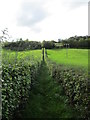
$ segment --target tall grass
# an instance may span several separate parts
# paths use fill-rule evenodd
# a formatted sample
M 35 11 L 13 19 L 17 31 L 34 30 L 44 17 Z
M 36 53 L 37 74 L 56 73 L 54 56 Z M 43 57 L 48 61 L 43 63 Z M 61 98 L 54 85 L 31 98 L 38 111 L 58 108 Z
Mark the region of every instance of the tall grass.
M 26 51 L 16 52 L 18 51 L 4 50 L 3 48 L 2 53 L 2 58 L 3 64 L 6 64 L 13 63 L 13 64 L 20 61 L 24 62 L 28 64 L 29 63 L 34 64 L 38 61 L 39 63 L 41 60 L 41 50 L 32 50 Z

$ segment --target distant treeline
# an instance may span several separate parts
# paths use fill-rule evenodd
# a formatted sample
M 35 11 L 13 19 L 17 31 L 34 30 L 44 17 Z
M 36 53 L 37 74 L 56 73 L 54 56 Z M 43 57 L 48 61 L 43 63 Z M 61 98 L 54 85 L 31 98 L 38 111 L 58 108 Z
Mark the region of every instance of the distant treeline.
M 73 37 L 70 37 L 70 38 L 66 40 L 58 41 L 62 43 L 63 47 L 67 47 L 66 46 L 65 44 L 69 44 L 68 47 L 73 48 L 87 49 L 90 48 L 90 36 L 77 36 Z
M 19 51 L 28 50 L 41 49 L 43 47 L 47 49 L 61 48 L 65 48 L 67 47 L 72 48 L 89 49 L 90 47 L 90 36 L 73 36 L 75 37 L 71 37 L 67 39 L 63 40 L 58 39 L 60 40 L 57 42 L 53 40 L 51 41 L 46 41 L 44 40 L 43 42 L 33 41 L 29 41 L 28 39 L 26 40 L 21 40 L 23 39 L 18 40 L 15 42 L 4 42 L 3 48 L 8 49 L 14 50 L 17 51 L 15 50 Z
M 42 47 L 41 48 L 41 43 L 36 41 L 23 40 L 21 39 L 15 42 L 5 42 L 3 48 L 8 49 L 14 50 L 17 51 L 15 50 L 19 51 L 28 50 L 41 49 Z
M 40 49 L 43 47 L 47 49 L 51 49 L 55 48 L 55 46 L 54 41 L 45 41 L 45 40 L 42 42 L 35 41 L 23 40 L 21 39 L 15 42 L 4 42 L 3 48 L 8 49 L 14 50 L 17 51 L 29 50 Z

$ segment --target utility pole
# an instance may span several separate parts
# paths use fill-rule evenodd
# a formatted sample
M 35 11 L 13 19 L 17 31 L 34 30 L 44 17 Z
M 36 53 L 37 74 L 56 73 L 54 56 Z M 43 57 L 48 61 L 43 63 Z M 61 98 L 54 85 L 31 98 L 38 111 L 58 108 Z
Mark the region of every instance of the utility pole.
M 64 44 L 66 47 L 66 58 L 68 58 L 68 52 L 69 44 Z

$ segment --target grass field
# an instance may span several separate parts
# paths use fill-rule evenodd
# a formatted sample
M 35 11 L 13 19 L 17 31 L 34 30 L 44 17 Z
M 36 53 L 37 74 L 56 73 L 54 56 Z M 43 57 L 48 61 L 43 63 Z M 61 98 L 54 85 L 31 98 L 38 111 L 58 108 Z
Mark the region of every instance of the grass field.
M 88 50 L 86 49 L 67 49 L 69 50 L 63 49 L 58 49 L 54 50 L 47 50 L 48 58 L 57 63 L 57 64 L 61 64 L 66 65 L 77 67 L 83 67 L 87 69 L 88 67 Z M 13 51 L 9 50 L 3 50 L 2 53 L 2 59 L 3 63 L 5 63 L 7 59 L 8 62 L 12 61 L 14 62 L 17 58 L 17 60 L 21 60 L 20 59 L 28 62 L 28 61 L 32 62 L 37 61 L 41 61 L 42 57 L 42 51 L 40 50 L 33 50 L 25 51 L 21 51 L 17 53 Z
M 63 49 L 58 49 L 54 50 L 47 50 L 48 58 L 49 58 L 53 61 L 60 64 L 66 65 L 79 67 L 83 67 L 88 68 L 88 49 L 67 49 L 69 50 Z
M 24 62 L 28 62 L 27 63 L 30 61 L 32 63 L 37 61 L 40 62 L 41 60 L 41 50 L 33 50 L 23 51 L 17 52 L 9 50 L 2 50 L 2 61 L 5 65 L 6 62 L 7 64 L 13 62 L 13 64 L 16 60 L 17 62 L 21 60 Z

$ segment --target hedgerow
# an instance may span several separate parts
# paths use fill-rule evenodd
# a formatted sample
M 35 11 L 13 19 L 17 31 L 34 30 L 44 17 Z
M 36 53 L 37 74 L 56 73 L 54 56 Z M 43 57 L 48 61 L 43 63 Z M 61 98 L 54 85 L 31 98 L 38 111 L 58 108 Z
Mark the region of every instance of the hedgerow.
M 77 109 L 79 111 L 81 119 L 82 118 L 84 118 L 89 119 L 90 115 L 89 117 L 90 113 L 90 105 L 89 107 L 90 98 L 89 93 L 88 78 L 87 74 L 85 73 L 81 70 L 77 70 L 77 71 L 73 68 L 66 68 L 66 67 L 62 65 L 58 65 L 55 63 L 50 62 L 52 61 L 47 60 L 47 64 L 49 68 L 51 76 L 56 80 L 57 80 L 60 85 L 62 85 L 63 89 L 64 89 L 65 93 L 68 97 L 68 101 L 71 106 L 72 104 L 72 107 Z
M 30 64 L 30 61 L 28 61 L 28 63 L 24 61 L 20 60 L 19 60 L 15 62 L 12 61 L 8 62 L 5 63 L 7 64 L 3 64 L 2 62 L 2 118 L 4 119 L 11 120 L 13 117 L 15 113 L 15 109 L 16 111 L 19 107 L 23 107 L 27 101 L 30 94 L 30 92 L 32 85 L 33 82 L 36 78 L 39 70 L 40 64 L 40 62 L 36 62 L 35 60 L 35 64 Z

